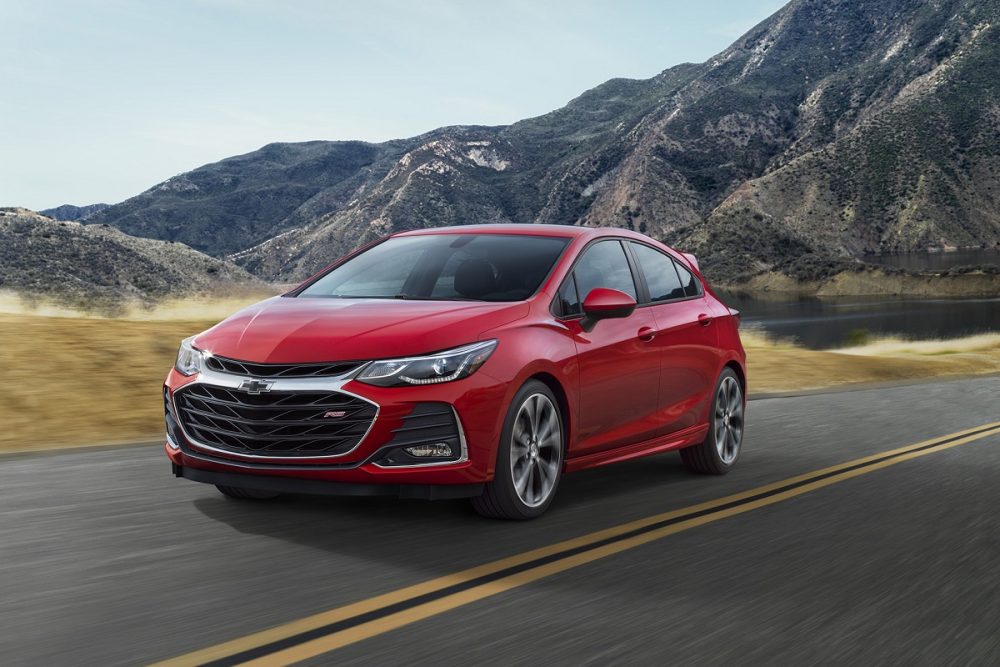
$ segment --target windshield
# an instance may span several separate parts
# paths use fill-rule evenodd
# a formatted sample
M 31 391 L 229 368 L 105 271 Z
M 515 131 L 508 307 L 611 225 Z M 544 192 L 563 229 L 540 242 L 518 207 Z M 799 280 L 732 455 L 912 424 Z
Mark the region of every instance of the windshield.
M 297 296 L 337 298 L 389 298 L 430 300 L 520 301 L 533 295 L 554 265 L 569 241 L 567 237 L 489 234 L 431 234 L 390 238 L 336 267 L 301 291 Z

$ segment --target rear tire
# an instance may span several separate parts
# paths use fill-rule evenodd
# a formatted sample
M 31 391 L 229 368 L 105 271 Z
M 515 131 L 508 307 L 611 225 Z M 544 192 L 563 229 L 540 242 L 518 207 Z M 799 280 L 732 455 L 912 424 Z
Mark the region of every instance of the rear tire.
M 280 495 L 276 492 L 238 487 L 219 485 L 215 485 L 220 493 L 229 498 L 241 500 L 265 500 L 272 499 Z
M 737 375 L 730 367 L 723 370 L 716 384 L 709 416 L 709 430 L 704 441 L 697 445 L 680 450 L 681 459 L 687 469 L 698 474 L 726 474 L 735 464 L 741 451 L 744 426 L 745 403 L 741 384 Z
M 487 484 L 482 495 L 472 500 L 473 507 L 481 515 L 492 518 L 511 520 L 525 520 L 537 517 L 545 512 L 553 500 L 561 478 L 565 446 L 564 418 L 555 395 L 544 383 L 531 379 L 517 392 L 509 408 L 498 449 L 497 462 L 493 480 Z

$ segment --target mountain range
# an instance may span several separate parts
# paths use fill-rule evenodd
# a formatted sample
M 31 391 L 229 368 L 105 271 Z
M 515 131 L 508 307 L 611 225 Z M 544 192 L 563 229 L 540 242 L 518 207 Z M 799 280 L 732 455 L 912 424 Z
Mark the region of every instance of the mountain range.
M 79 206 L 68 204 L 61 205 L 53 208 L 39 211 L 40 214 L 57 220 L 72 221 L 81 221 L 91 215 L 108 207 L 110 205 L 102 202 L 96 204 Z
M 794 0 L 705 63 L 677 65 L 648 80 L 613 79 L 548 114 L 501 127 L 445 127 L 417 137 L 377 144 L 353 141 L 322 141 L 276 144 L 178 175 L 128 200 L 87 215 L 86 224 L 109 224 L 131 235 L 181 242 L 218 258 L 227 257 L 262 279 L 289 280 L 306 276 L 358 244 L 393 231 L 451 224 L 502 222 L 619 226 L 638 230 L 698 254 L 710 279 L 731 284 L 770 271 L 804 279 L 822 278 L 855 266 L 866 254 L 1000 243 L 1000 0 Z

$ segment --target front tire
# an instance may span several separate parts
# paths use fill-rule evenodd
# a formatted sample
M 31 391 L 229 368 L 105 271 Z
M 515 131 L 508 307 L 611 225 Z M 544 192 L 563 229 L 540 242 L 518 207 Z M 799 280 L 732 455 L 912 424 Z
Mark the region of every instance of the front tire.
M 254 489 L 221 485 L 216 485 L 216 487 L 221 494 L 229 498 L 241 500 L 266 500 L 274 498 L 281 494 L 276 492 Z
M 697 445 L 680 450 L 681 460 L 690 471 L 701 474 L 726 474 L 735 464 L 741 451 L 744 426 L 745 405 L 741 384 L 736 374 L 730 367 L 723 370 L 716 384 L 714 396 L 709 416 L 709 430 L 704 441 Z
M 473 499 L 473 506 L 481 515 L 493 518 L 512 520 L 532 519 L 544 513 L 553 500 L 562 474 L 565 439 L 564 419 L 555 395 L 544 383 L 531 379 L 517 393 L 511 403 L 503 428 L 494 477 L 480 497 Z

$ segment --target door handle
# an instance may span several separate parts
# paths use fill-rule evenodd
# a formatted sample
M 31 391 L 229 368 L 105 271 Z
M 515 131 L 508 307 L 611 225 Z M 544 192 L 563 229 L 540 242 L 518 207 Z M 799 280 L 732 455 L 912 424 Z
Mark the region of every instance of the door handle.
M 713 320 L 712 316 L 705 313 L 702 313 L 697 316 L 698 323 L 703 326 L 707 326 L 711 324 Z
M 653 340 L 657 335 L 657 331 L 650 327 L 643 327 L 639 329 L 637 336 L 640 340 L 645 342 L 649 342 Z

